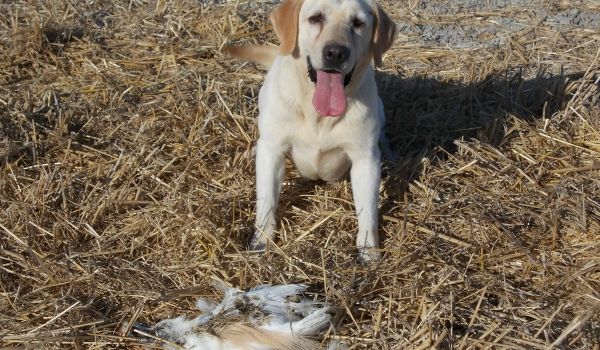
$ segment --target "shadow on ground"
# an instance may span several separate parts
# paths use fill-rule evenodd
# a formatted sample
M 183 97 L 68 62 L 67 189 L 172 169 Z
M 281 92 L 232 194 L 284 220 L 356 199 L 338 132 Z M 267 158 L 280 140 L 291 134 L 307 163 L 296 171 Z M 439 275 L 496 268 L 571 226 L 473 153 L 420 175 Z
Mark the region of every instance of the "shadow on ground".
M 480 81 L 470 84 L 447 81 L 440 81 L 432 78 L 416 77 L 407 78 L 392 74 L 381 72 L 377 74 L 378 89 L 386 110 L 386 132 L 393 153 L 396 157 L 395 163 L 388 166 L 384 175 L 387 179 L 385 189 L 389 196 L 382 204 L 381 215 L 386 215 L 393 206 L 393 202 L 401 200 L 409 184 L 420 176 L 424 159 L 430 162 L 442 161 L 457 150 L 456 140 L 476 140 L 496 146 L 500 146 L 512 137 L 508 120 L 511 116 L 530 123 L 540 118 L 549 118 L 567 102 L 565 90 L 569 82 L 583 77 L 583 73 L 553 75 L 540 71 L 533 79 L 524 79 L 520 70 L 512 73 L 507 72 L 490 75 Z

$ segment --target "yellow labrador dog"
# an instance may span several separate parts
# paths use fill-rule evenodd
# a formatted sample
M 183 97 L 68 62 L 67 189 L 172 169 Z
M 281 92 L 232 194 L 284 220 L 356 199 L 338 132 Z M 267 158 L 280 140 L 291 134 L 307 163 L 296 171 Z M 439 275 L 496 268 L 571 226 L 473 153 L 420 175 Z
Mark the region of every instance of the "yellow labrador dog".
M 261 250 L 272 240 L 276 229 L 276 211 L 284 173 L 285 157 L 289 154 L 301 174 L 306 178 L 339 181 L 349 170 L 358 221 L 357 245 L 360 259 L 366 262 L 380 259 L 378 232 L 378 205 L 380 178 L 380 151 L 378 143 L 383 136 L 384 115 L 382 103 L 377 93 L 373 64 L 381 65 L 383 53 L 392 45 L 395 34 L 395 25 L 373 0 L 287 0 L 272 11 L 270 18 L 281 44 L 279 48 L 261 47 L 229 47 L 225 50 L 234 56 L 258 62 L 270 67 L 259 95 L 259 110 L 258 125 L 260 134 L 256 151 L 256 184 L 257 188 L 256 229 L 251 248 Z

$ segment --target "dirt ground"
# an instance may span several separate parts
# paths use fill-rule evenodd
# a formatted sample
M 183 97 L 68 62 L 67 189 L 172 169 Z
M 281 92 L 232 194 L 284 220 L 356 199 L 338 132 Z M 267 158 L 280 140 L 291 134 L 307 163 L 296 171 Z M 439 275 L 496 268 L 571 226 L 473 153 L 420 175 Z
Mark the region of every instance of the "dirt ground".
M 380 0 L 382 6 L 396 22 L 400 33 L 376 77 L 387 115 L 386 132 L 399 161 L 385 164 L 381 189 L 380 230 L 384 260 L 375 266 L 357 265 L 354 243 L 356 225 L 349 181 L 327 184 L 304 181 L 289 164 L 282 195 L 277 248 L 262 256 L 244 252 L 253 229 L 254 193 L 253 145 L 256 139 L 257 94 L 264 74 L 260 67 L 231 59 L 219 51 L 225 43 L 278 43 L 268 23 L 268 12 L 277 2 L 241 1 L 142 0 L 42 1 L 13 0 L 0 3 L 0 347 L 12 349 L 83 349 L 136 348 L 141 342 L 122 327 L 134 321 L 149 323 L 177 315 L 195 315 L 195 297 L 220 298 L 214 280 L 247 289 L 262 283 L 308 283 L 312 297 L 330 302 L 336 310 L 333 325 L 318 341 L 340 340 L 353 349 L 600 349 L 600 6 L 597 1 L 406 1 Z

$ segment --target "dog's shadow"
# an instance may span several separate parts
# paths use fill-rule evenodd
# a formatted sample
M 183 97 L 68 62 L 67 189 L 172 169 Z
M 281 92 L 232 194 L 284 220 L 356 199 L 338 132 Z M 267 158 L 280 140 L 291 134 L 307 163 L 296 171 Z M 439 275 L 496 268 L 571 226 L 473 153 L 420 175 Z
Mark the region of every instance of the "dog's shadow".
M 432 162 L 443 161 L 448 155 L 457 151 L 456 141 L 473 139 L 496 146 L 506 141 L 505 126 L 510 115 L 527 122 L 532 122 L 541 117 L 549 118 L 563 106 L 566 100 L 566 89 L 568 82 L 581 78 L 583 73 L 553 75 L 540 71 L 533 79 L 524 79 L 521 70 L 490 75 L 479 81 L 469 84 L 423 77 L 413 77 L 407 78 L 383 72 L 377 72 L 377 82 L 380 96 L 384 103 L 386 115 L 386 134 L 395 160 L 385 168 L 383 179 L 385 196 L 379 215 L 389 215 L 398 201 L 402 201 L 409 184 L 419 177 L 422 171 L 423 158 Z

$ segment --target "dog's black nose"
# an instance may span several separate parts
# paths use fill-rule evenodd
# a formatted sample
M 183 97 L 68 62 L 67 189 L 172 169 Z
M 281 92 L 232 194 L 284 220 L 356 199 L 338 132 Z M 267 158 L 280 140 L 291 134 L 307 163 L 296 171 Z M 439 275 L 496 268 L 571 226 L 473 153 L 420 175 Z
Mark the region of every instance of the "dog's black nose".
M 325 66 L 329 68 L 339 68 L 346 60 L 350 56 L 350 51 L 348 47 L 342 45 L 334 44 L 328 44 L 323 49 L 323 55 Z

